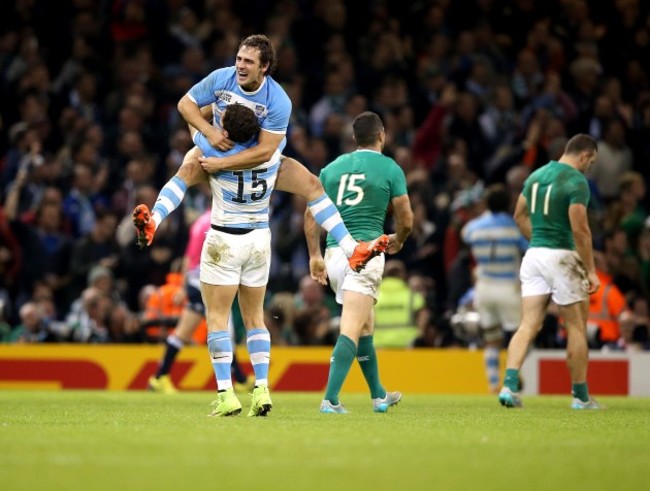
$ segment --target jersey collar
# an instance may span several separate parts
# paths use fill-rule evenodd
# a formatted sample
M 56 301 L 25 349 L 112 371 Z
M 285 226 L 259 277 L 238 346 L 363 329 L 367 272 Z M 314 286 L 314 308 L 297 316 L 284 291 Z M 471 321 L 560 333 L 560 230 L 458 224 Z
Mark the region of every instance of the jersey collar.
M 247 91 L 243 89 L 244 88 L 238 85 L 240 91 L 244 94 L 249 96 L 257 94 L 265 85 L 267 80 L 267 76 L 264 76 L 263 80 L 260 86 L 257 90 L 253 91 Z

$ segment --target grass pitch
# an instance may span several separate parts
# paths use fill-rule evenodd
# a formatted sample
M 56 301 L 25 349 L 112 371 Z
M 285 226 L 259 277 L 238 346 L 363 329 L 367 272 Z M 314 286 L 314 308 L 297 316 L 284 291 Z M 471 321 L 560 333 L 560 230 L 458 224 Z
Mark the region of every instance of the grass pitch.
M 21 391 L 0 391 L 0 487 L 6 491 L 93 490 L 305 490 L 494 490 L 498 489 L 639 490 L 650 489 L 646 472 L 650 457 L 650 399 L 628 398 L 598 398 L 609 407 L 601 411 L 571 411 L 569 397 L 526 397 L 524 410 L 507 410 L 498 405 L 496 397 L 405 395 L 403 402 L 386 414 L 373 414 L 368 396 L 347 395 L 343 398 L 350 415 L 327 415 L 318 413 L 321 394 L 273 393 L 274 409 L 268 418 L 246 418 L 249 396 L 241 397 L 245 409 L 237 418 L 207 418 L 211 393 L 183 393 L 173 397 L 141 392 Z

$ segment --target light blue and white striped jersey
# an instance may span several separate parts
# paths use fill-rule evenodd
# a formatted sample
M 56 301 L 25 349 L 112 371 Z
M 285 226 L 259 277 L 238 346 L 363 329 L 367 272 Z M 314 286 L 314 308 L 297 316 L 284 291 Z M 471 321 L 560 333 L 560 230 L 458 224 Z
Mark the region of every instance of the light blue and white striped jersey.
M 218 125 L 221 120 L 221 113 L 227 105 L 235 103 L 243 104 L 255 113 L 262 129 L 269 132 L 279 134 L 286 134 L 292 107 L 291 101 L 282 87 L 269 76 L 265 77 L 260 87 L 255 92 L 246 92 L 237 84 L 235 67 L 228 67 L 214 71 L 191 88 L 188 92 L 188 97 L 201 107 L 212 105 L 214 125 Z M 258 137 L 244 144 L 247 148 L 257 144 Z M 286 136 L 278 147 L 281 153 L 286 145 Z
M 209 180 L 213 198 L 212 202 L 211 223 L 217 225 L 238 228 L 267 228 L 269 224 L 269 205 L 271 194 L 274 188 L 280 164 L 280 152 L 276 151 L 270 161 L 261 164 L 251 169 L 227 171 L 220 171 L 211 175 Z M 224 152 L 216 149 L 210 145 L 202 133 L 197 132 L 194 137 L 195 144 L 199 147 L 205 156 L 221 157 L 235 154 L 245 149 L 244 145 L 237 143 L 231 150 Z
M 470 246 L 477 265 L 477 278 L 512 280 L 518 279 L 521 257 L 528 247 L 528 243 L 519 230 L 513 218 L 506 212 L 492 213 L 487 210 L 484 214 L 468 222 L 462 231 L 462 240 Z
M 280 163 L 281 152 L 286 145 L 286 136 L 270 160 L 251 169 L 231 171 L 221 171 L 210 176 L 210 184 L 213 195 L 212 212 L 212 224 L 238 228 L 267 228 L 269 219 L 269 199 L 274 188 Z M 246 92 L 237 84 L 235 66 L 214 71 L 190 90 L 187 95 L 200 107 L 212 104 L 214 125 L 218 125 L 221 119 L 221 114 L 227 105 L 235 103 L 243 104 L 254 111 L 263 130 L 278 134 L 286 134 L 291 110 L 291 101 L 281 86 L 270 77 L 266 76 L 260 87 L 255 92 Z M 205 156 L 223 157 L 237 153 L 258 144 L 257 136 L 242 144 L 236 144 L 234 148 L 227 152 L 223 152 L 211 146 L 203 134 L 196 133 L 193 140 Z
M 213 224 L 237 228 L 269 228 L 269 206 L 271 194 L 274 188 L 280 163 L 279 158 L 273 162 L 264 163 L 252 169 L 219 172 L 210 176 L 210 184 L 213 195 L 212 212 L 211 218 Z

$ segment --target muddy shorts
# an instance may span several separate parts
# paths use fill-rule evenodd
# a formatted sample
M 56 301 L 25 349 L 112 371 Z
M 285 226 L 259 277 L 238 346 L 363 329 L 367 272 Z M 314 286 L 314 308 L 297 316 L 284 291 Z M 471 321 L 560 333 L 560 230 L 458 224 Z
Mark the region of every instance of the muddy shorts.
M 248 233 L 240 235 L 231 234 L 211 229 L 207 234 L 202 250 L 200 268 L 200 281 L 212 285 L 241 285 L 249 287 L 259 287 L 266 286 L 269 276 L 271 260 L 271 233 L 269 228 L 252 230 Z
M 573 251 L 562 249 L 536 248 L 529 248 L 522 261 L 520 274 L 522 297 L 550 294 L 553 301 L 558 305 L 568 305 L 588 299 L 588 288 L 589 284 L 586 271 L 577 253 Z

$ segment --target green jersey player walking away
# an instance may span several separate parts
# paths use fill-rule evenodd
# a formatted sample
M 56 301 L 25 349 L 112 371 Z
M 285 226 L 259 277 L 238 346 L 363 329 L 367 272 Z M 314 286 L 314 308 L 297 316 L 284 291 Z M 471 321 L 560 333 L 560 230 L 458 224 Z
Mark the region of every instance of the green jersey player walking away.
M 325 286 L 328 277 L 338 303 L 342 304 L 340 334 L 333 351 L 325 397 L 319 411 L 326 413 L 347 413 L 339 399 L 339 392 L 356 356 L 369 388 L 374 412 L 385 412 L 400 401 L 402 393 L 386 391 L 381 384 L 373 339 L 374 323 L 373 306 L 376 301 L 384 267 L 384 256 L 380 255 L 370 260 L 363 271 L 356 272 L 351 269 L 343 251 L 329 234 L 324 260 L 320 248 L 320 230 L 311 212 L 306 210 L 304 227 L 310 255 L 310 272 L 312 277 Z M 393 204 L 395 219 L 395 233 L 389 236 L 387 252 L 393 254 L 398 252 L 411 232 L 413 219 L 404 173 L 394 160 L 381 154 L 386 139 L 383 125 L 378 115 L 371 112 L 364 112 L 355 118 L 353 125 L 353 136 L 357 145 L 357 150 L 339 157 L 321 171 L 320 179 L 328 195 L 334 198 L 335 204 L 355 240 L 366 240 L 382 235 L 388 205 Z
M 597 144 L 589 135 L 579 134 L 569 140 L 559 161 L 552 161 L 531 174 L 525 183 L 515 208 L 515 219 L 523 235 L 530 240 L 530 246 L 523 259 L 520 271 L 522 290 L 522 317 L 520 326 L 509 344 L 504 385 L 499 395 L 500 404 L 507 407 L 522 407 L 519 391 L 519 372 L 529 346 L 541 328 L 550 299 L 557 304 L 566 327 L 568 337 L 567 350 L 567 362 L 571 378 L 574 409 L 598 409 L 599 405 L 589 396 L 587 382 L 588 346 L 586 336 L 586 327 L 589 305 L 589 296 L 598 290 L 600 283 L 595 271 L 591 234 L 587 218 L 587 206 L 590 195 L 587 181 L 584 175 L 595 161 L 597 153 Z

